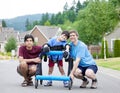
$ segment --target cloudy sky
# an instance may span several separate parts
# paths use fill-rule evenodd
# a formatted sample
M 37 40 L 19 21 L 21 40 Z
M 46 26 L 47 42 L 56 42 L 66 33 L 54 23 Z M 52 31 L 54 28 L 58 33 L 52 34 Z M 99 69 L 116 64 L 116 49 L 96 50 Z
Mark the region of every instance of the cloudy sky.
M 67 1 L 69 6 L 71 5 L 73 0 L 0 0 L 0 19 L 11 18 L 23 15 L 31 14 L 42 13 L 47 13 L 45 12 L 52 13 L 58 13 L 59 11 L 63 11 L 63 7 Z M 80 0 L 81 3 L 86 0 Z M 78 0 L 76 0 L 77 3 Z

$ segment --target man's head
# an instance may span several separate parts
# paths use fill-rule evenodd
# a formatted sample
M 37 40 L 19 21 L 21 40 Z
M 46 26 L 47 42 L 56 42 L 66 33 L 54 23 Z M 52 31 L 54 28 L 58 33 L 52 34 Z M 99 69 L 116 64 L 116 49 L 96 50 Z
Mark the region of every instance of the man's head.
M 64 31 L 62 32 L 60 37 L 61 41 L 66 41 L 69 37 L 69 32 L 68 31 Z
M 24 38 L 24 42 L 26 46 L 27 47 L 32 47 L 34 43 L 34 37 L 32 35 L 28 34 L 27 35 L 26 34 Z
M 69 32 L 70 36 L 70 41 L 73 42 L 77 41 L 79 37 L 79 35 L 77 31 L 73 30 L 72 30 Z

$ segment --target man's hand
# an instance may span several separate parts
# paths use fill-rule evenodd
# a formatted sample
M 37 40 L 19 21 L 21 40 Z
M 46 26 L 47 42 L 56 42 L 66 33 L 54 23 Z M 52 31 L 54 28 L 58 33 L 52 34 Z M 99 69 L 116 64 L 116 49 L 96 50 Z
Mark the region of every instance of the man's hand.
M 69 75 L 72 80 L 74 79 L 74 75 L 72 74 Z

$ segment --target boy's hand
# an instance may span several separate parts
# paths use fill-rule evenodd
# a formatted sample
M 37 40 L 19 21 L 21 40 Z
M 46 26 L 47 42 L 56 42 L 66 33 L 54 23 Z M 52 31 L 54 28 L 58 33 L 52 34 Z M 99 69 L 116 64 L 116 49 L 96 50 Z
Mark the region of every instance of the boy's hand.
M 64 51 L 63 56 L 66 60 L 67 59 L 69 58 L 69 52 L 68 51 Z

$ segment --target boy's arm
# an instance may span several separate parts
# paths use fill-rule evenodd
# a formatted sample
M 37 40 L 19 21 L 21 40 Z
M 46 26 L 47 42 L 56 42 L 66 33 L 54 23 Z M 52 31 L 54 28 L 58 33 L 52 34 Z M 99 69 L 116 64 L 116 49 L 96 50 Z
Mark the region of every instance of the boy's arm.
M 19 56 L 19 62 L 24 62 L 29 63 L 33 62 L 37 63 L 41 62 L 41 59 L 39 57 L 30 59 L 25 59 L 21 56 Z

